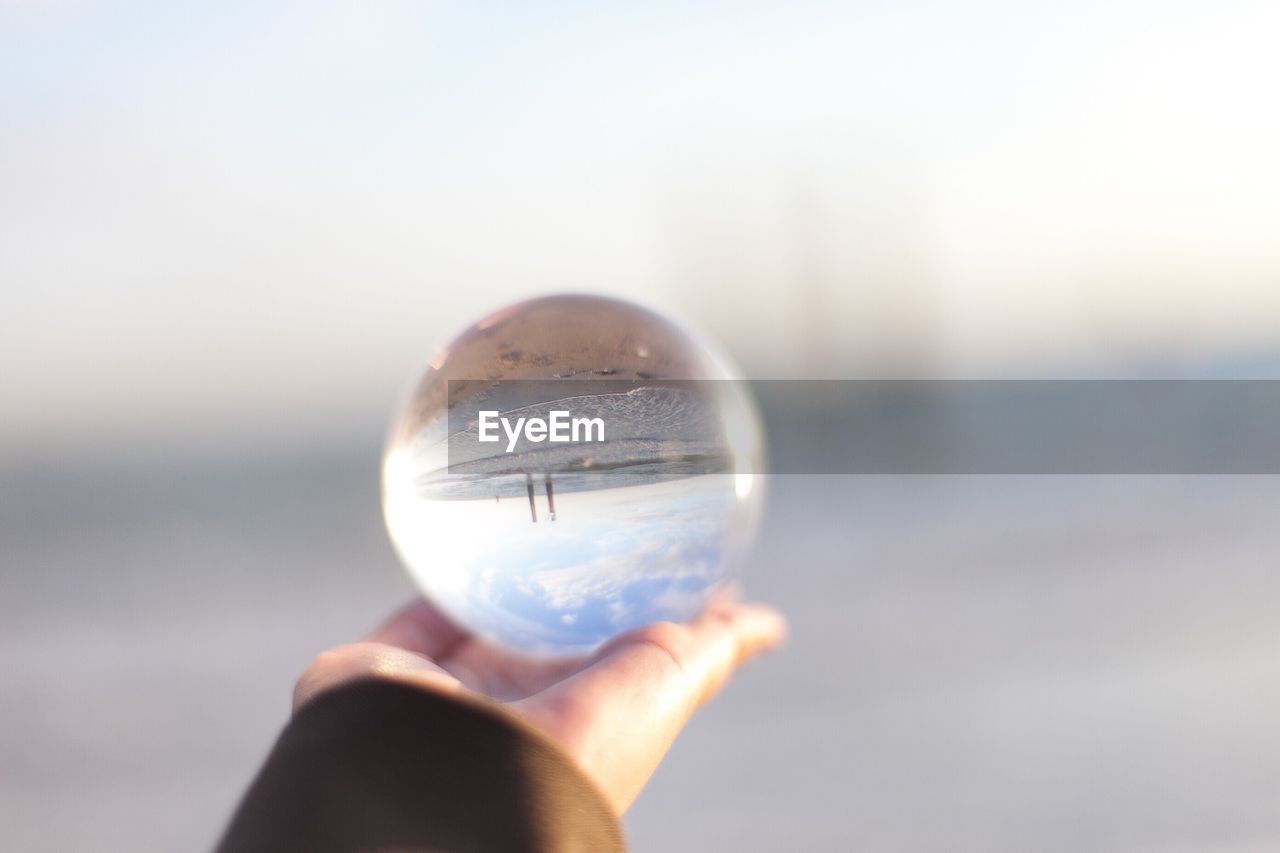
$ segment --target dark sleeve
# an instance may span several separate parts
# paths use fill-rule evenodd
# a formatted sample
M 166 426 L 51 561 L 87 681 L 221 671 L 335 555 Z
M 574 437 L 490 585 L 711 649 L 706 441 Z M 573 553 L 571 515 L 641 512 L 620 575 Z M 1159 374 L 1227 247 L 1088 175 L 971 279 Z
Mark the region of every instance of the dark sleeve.
M 620 828 L 602 795 L 555 745 L 511 715 L 478 700 L 458 699 L 389 682 L 368 680 L 323 694 L 305 707 L 285 729 L 238 808 L 217 850 L 222 851 L 313 851 L 400 850 L 601 853 L 624 850 Z

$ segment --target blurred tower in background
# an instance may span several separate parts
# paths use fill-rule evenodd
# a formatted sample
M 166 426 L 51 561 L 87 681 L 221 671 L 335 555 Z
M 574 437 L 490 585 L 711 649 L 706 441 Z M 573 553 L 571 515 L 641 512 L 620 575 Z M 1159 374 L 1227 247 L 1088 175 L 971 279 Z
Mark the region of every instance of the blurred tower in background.
M 672 253 L 675 302 L 733 349 L 751 378 L 895 378 L 937 375 L 943 368 L 940 287 L 926 196 L 901 158 L 871 156 L 862 161 L 853 153 L 847 162 L 796 157 L 791 167 L 739 164 L 715 173 L 715 165 L 701 160 L 700 181 L 685 183 L 672 193 L 667 226 Z

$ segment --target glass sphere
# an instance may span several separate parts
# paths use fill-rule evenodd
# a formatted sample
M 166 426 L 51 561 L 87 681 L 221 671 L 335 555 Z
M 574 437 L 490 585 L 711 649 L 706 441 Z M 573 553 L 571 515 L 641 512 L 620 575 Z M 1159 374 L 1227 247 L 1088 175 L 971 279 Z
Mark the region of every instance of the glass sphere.
M 683 621 L 695 615 L 728 577 L 753 535 L 762 504 L 762 429 L 755 403 L 724 357 L 686 330 L 649 310 L 623 301 L 589 296 L 551 296 L 517 304 L 482 319 L 455 339 L 433 360 L 392 426 L 383 460 L 383 509 L 391 539 L 419 589 L 457 624 L 500 644 L 540 655 L 585 653 L 617 634 L 658 621 Z M 512 431 L 510 423 L 559 410 L 600 420 L 600 435 L 569 443 L 544 442 L 531 432 Z M 508 418 L 499 431 L 492 413 Z

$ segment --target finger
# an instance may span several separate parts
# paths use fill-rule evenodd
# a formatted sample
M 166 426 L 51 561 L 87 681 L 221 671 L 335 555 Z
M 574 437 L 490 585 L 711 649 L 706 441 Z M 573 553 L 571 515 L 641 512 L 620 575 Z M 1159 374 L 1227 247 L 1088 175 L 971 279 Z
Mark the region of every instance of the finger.
M 758 604 L 740 604 L 729 607 L 711 607 L 687 625 L 662 623 L 628 633 L 607 644 L 587 667 L 541 694 L 517 704 L 517 708 L 564 745 L 602 785 L 619 814 L 627 808 L 643 786 L 694 710 L 716 692 L 742 662 L 780 643 L 785 635 L 785 621 L 774 609 Z
M 469 638 L 469 634 L 448 620 L 435 606 L 425 599 L 419 599 L 400 610 L 383 625 L 369 636 L 370 641 L 396 646 L 420 654 L 437 661 L 446 658 Z
M 366 678 L 378 678 L 402 682 L 419 688 L 449 693 L 462 689 L 458 680 L 422 655 L 395 646 L 374 642 L 363 642 L 338 647 L 325 652 L 318 656 L 301 676 L 294 689 L 293 708 L 295 712 L 321 694 L 353 681 Z
M 777 647 L 786 638 L 786 622 L 779 612 L 769 606 L 757 603 L 742 603 L 709 608 L 689 625 L 693 636 L 686 653 L 689 657 L 678 661 L 693 674 L 696 685 L 695 705 L 699 705 L 712 697 L 740 665 L 762 653 Z
M 604 656 L 618 655 L 633 646 L 668 657 L 684 674 L 683 685 L 694 708 L 713 696 L 739 666 L 755 656 L 780 644 L 786 636 L 786 622 L 773 607 L 756 603 L 727 604 L 714 602 L 687 626 L 675 626 L 674 632 L 663 625 L 654 626 L 620 637 L 602 650 Z

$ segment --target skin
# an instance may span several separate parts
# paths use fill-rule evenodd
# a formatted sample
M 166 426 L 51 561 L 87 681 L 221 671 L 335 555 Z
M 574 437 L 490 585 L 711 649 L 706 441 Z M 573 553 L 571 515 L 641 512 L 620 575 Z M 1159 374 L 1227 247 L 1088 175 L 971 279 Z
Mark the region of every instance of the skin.
M 785 620 L 766 605 L 740 602 L 732 591 L 717 598 L 696 618 L 684 624 L 659 623 L 617 637 L 583 660 L 550 660 L 532 657 L 492 645 L 453 625 L 423 599 L 407 606 L 365 640 L 321 653 L 302 675 L 294 691 L 294 712 L 321 693 L 355 679 L 375 677 L 401 681 L 425 690 L 478 697 L 498 703 L 548 736 L 595 782 L 619 816 L 632 804 L 693 712 L 717 692 L 737 668 L 751 658 L 778 645 L 785 637 Z

